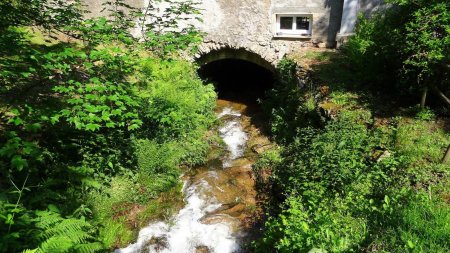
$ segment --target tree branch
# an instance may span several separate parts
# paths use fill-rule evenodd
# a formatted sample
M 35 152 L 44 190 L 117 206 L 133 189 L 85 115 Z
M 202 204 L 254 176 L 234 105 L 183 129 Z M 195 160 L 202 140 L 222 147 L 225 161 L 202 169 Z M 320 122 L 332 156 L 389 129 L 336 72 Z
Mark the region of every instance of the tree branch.
M 15 205 L 15 208 L 13 209 L 17 209 L 18 205 L 19 206 L 23 191 L 24 191 L 29 175 L 29 171 L 24 181 L 21 189 L 20 190 L 10 177 L 10 181 L 14 187 L 18 191 L 19 195 L 19 196 Z M 12 223 L 10 223 L 8 229 L 8 234 L 9 234 L 11 229 Z M 12 219 L 14 219 L 16 213 L 15 211 L 12 215 Z
M 447 148 L 447 150 L 442 160 L 442 163 L 447 163 L 450 159 L 450 144 Z
M 428 87 L 425 87 L 422 93 L 421 102 L 420 104 L 421 108 L 424 108 L 426 104 L 426 101 L 427 97 Z
M 450 106 L 450 99 L 441 91 L 440 91 L 438 87 L 434 85 L 432 85 L 432 87 L 440 98 L 445 102 L 446 102 L 447 105 Z

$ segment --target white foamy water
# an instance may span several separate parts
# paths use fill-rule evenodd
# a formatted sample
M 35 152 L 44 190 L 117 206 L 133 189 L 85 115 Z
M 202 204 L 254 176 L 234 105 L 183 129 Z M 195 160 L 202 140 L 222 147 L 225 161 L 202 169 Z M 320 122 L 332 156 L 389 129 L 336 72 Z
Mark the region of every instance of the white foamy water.
M 161 222 L 153 223 L 140 231 L 138 240 L 135 244 L 129 245 L 127 248 L 115 250 L 116 253 L 158 252 L 165 253 L 196 253 L 196 247 L 205 246 L 209 248 L 211 252 L 222 253 L 232 253 L 239 250 L 239 245 L 233 235 L 230 227 L 226 224 L 217 223 L 215 224 L 205 224 L 201 223 L 201 218 L 220 207 L 222 205 L 214 199 L 207 199 L 206 193 L 212 189 L 205 180 L 201 180 L 200 182 L 185 188 L 186 200 L 186 206 L 175 216 L 171 222 Z M 159 243 L 153 245 L 149 245 L 151 241 Z
M 234 116 L 239 117 L 241 116 L 241 113 L 232 109 L 231 107 L 227 107 L 223 109 L 222 112 L 220 112 L 217 116 L 219 119 L 226 115 Z
M 225 168 L 231 166 L 231 161 L 235 159 L 239 158 L 243 156 L 246 144 L 248 139 L 247 135 L 244 131 L 239 121 L 241 114 L 238 112 L 231 109 L 227 107 L 220 113 L 219 113 L 218 117 L 221 118 L 225 116 L 232 116 L 230 120 L 226 121 L 224 126 L 219 129 L 220 135 L 223 140 L 226 144 L 227 148 L 230 153 L 227 159 L 224 159 L 223 165 Z
M 202 218 L 211 218 L 207 215 L 212 213 L 223 205 L 211 196 L 211 191 L 216 191 L 222 189 L 213 189 L 206 180 L 202 179 L 197 182 L 185 182 L 184 192 L 186 205 L 177 215 L 173 217 L 167 222 L 158 222 L 152 223 L 140 231 L 137 242 L 121 249 L 117 249 L 114 253 L 138 253 L 142 252 L 157 253 L 195 253 L 198 247 L 207 247 L 210 253 L 235 253 L 240 251 L 240 243 L 239 235 L 232 231 L 232 222 L 237 220 L 226 215 L 213 215 L 212 218 L 219 217 L 218 222 L 212 222 L 208 224 L 202 223 Z M 227 121 L 224 127 L 220 128 L 220 133 L 225 142 L 230 153 L 228 161 L 238 158 L 242 155 L 247 139 L 247 137 L 239 122 L 241 114 L 229 108 L 225 108 L 218 116 L 220 118 L 226 115 L 230 115 L 234 117 Z M 216 179 L 218 176 L 216 171 L 211 171 L 207 173 L 209 178 Z

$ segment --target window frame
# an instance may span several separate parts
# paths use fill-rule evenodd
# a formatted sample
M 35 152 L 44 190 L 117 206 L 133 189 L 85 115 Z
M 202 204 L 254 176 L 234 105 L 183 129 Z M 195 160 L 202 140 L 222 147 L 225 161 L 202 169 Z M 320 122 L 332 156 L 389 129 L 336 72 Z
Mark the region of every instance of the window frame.
M 281 37 L 310 38 L 312 35 L 312 31 L 313 15 L 308 13 L 297 13 L 295 14 L 275 14 L 276 19 L 275 28 L 275 37 Z M 309 22 L 309 28 L 308 30 L 302 29 L 297 29 L 297 18 L 300 18 L 298 17 L 304 18 L 308 18 Z M 293 18 L 292 23 L 292 29 L 281 29 L 281 18 L 284 17 L 291 17 Z

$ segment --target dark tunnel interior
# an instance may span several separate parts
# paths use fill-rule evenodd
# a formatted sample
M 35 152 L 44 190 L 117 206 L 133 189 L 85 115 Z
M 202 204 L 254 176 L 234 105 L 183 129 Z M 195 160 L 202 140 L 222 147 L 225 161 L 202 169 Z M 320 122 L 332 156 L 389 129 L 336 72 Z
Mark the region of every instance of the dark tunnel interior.
M 274 76 L 273 72 L 263 67 L 248 61 L 236 59 L 223 59 L 206 64 L 200 67 L 199 71 L 199 75 L 206 83 L 213 83 L 218 94 L 219 99 L 223 99 L 236 102 L 256 103 L 259 98 L 264 99 L 266 92 L 273 86 L 274 80 Z

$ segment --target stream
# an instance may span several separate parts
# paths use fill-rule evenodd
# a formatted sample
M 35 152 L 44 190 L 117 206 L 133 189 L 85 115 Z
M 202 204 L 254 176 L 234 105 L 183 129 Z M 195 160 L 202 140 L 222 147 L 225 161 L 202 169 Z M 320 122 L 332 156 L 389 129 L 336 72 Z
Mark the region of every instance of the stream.
M 185 207 L 167 221 L 159 221 L 151 223 L 140 231 L 137 242 L 121 249 L 117 249 L 115 253 L 145 253 L 149 252 L 168 253 L 237 253 L 244 252 L 244 244 L 250 240 L 258 210 L 255 185 L 251 167 L 257 156 L 254 147 L 269 144 L 269 141 L 252 122 L 252 105 L 218 99 L 216 113 L 221 123 L 218 132 L 224 143 L 223 147 L 213 147 L 209 153 L 207 163 L 203 166 L 194 169 L 183 176 L 184 185 L 183 190 L 185 201 Z

